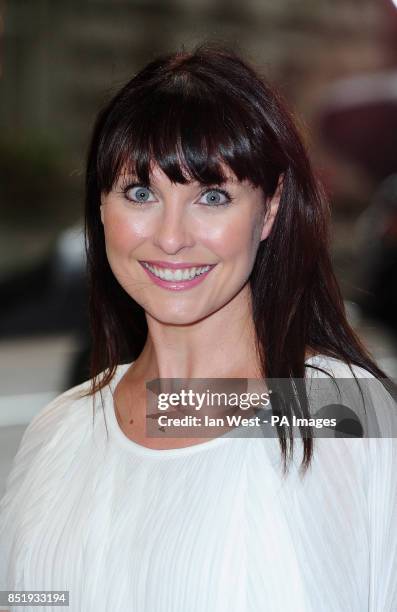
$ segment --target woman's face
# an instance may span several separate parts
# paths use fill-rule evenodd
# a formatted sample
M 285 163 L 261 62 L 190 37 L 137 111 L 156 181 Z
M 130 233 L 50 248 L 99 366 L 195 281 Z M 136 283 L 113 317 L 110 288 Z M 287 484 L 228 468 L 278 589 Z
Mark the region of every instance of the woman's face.
M 147 314 L 162 322 L 170 324 L 186 324 L 195 322 L 216 311 L 236 297 L 245 287 L 253 266 L 259 243 L 269 234 L 277 208 L 278 197 L 274 197 L 265 216 L 265 199 L 261 188 L 255 188 L 247 182 L 240 183 L 229 169 L 227 169 L 228 182 L 208 187 L 196 182 L 186 184 L 172 183 L 158 166 L 153 166 L 150 187 L 139 185 L 134 177 L 122 175 L 109 194 L 103 194 L 101 201 L 101 217 L 104 228 L 107 255 L 110 266 L 119 283 L 130 296 L 143 307 Z

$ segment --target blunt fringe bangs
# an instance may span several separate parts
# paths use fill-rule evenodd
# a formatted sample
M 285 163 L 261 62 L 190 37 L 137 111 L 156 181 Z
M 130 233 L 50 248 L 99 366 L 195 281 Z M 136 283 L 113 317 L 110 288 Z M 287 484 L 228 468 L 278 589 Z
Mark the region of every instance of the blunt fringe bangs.
M 134 175 L 142 184 L 149 185 L 151 166 L 155 162 L 172 182 L 184 183 L 195 180 L 205 185 L 219 184 L 226 179 L 222 166 L 226 165 L 231 169 L 239 181 L 248 180 L 255 186 L 266 187 L 265 193 L 272 194 L 277 184 L 277 179 L 289 163 L 281 147 L 275 155 L 276 137 L 264 111 L 270 94 L 263 85 L 261 91 L 248 72 L 242 82 L 240 71 L 236 72 L 233 83 L 234 60 L 221 55 L 222 62 L 213 66 L 194 58 L 181 56 L 178 62 L 174 61 L 172 70 L 159 69 L 159 62 L 153 62 L 121 90 L 109 108 L 103 126 L 99 146 L 96 171 L 99 191 L 109 192 L 121 174 Z

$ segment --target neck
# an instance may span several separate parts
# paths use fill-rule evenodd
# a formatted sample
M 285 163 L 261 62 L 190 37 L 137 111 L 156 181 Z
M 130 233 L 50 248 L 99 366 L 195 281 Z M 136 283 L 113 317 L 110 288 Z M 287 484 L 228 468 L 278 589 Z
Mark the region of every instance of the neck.
M 187 325 L 176 325 L 164 323 L 147 315 L 148 337 L 142 353 L 134 363 L 134 376 L 147 380 L 155 378 L 218 378 L 238 377 L 249 378 L 260 377 L 260 370 L 256 347 L 249 288 L 246 284 L 246 290 L 241 292 L 221 309 L 198 321 Z

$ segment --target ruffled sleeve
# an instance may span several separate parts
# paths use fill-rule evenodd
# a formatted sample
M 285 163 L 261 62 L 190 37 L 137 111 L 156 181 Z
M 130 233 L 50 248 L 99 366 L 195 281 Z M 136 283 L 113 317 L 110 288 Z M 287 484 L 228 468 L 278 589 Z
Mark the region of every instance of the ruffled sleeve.
M 367 378 L 368 385 L 365 389 L 370 398 L 368 402 L 369 409 L 376 415 L 376 426 L 378 430 L 378 437 L 371 437 L 367 438 L 368 446 L 368 475 L 369 555 L 370 578 L 368 611 L 373 612 L 397 612 L 397 432 L 397 405 L 395 395 L 386 390 L 382 383 L 375 379 L 370 380 L 368 372 L 360 373 Z
M 76 398 L 80 397 L 80 392 L 88 390 L 88 381 L 71 389 L 58 396 L 41 409 L 35 416 L 26 428 L 14 459 L 6 484 L 5 492 L 0 502 L 0 590 L 9 590 L 8 579 L 8 574 L 12 544 L 14 540 L 18 518 L 26 505 L 30 482 L 34 481 L 36 473 L 40 465 L 40 457 L 52 443 L 61 425 L 73 405 Z
M 397 438 L 371 438 L 369 446 L 370 472 L 368 498 L 369 506 L 370 542 L 369 540 L 370 560 L 369 612 L 397 612 Z
M 362 440 L 365 445 L 365 481 L 366 485 L 368 540 L 365 544 L 368 552 L 369 581 L 368 588 L 368 612 L 397 612 L 397 407 L 395 397 L 384 387 L 383 383 L 366 370 L 357 366 L 353 366 L 354 375 L 358 378 L 365 408 L 365 427 L 369 435 Z M 326 370 L 336 377 L 343 392 L 342 403 L 359 408 L 359 404 L 356 384 L 350 379 L 352 375 L 346 364 L 339 361 L 331 360 L 318 360 L 320 366 L 329 366 Z M 315 372 L 312 378 L 323 378 L 322 374 Z M 360 416 L 364 415 L 360 410 Z

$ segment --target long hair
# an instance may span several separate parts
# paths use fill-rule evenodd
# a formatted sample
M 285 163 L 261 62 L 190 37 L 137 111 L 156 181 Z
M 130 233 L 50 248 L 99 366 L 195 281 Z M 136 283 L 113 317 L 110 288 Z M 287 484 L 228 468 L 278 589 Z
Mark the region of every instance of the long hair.
M 113 275 L 106 256 L 104 233 L 99 210 L 101 193 L 109 193 L 122 171 L 132 172 L 144 184 L 150 184 L 150 167 L 154 160 L 171 181 L 183 183 L 193 179 L 207 186 L 224 180 L 221 164 L 226 164 L 239 179 L 261 187 L 265 196 L 264 207 L 275 192 L 279 177 L 283 174 L 283 188 L 278 210 L 270 235 L 261 242 L 249 280 L 257 349 L 263 378 L 282 379 L 304 379 L 307 348 L 365 368 L 378 379 L 387 377 L 377 366 L 347 322 L 342 297 L 332 269 L 329 253 L 329 206 L 311 167 L 307 152 L 292 115 L 275 89 L 251 66 L 231 50 L 205 43 L 191 52 L 179 52 L 163 56 L 151 62 L 124 86 L 99 113 L 94 128 L 87 161 L 85 223 L 87 260 L 90 290 L 90 310 L 92 345 L 90 394 L 94 395 L 110 382 L 119 363 L 136 359 L 142 350 L 147 336 L 147 325 L 144 311 L 122 288 Z M 285 470 L 293 449 L 293 434 L 280 426 L 277 431 Z M 307 470 L 313 454 L 313 438 L 308 428 L 302 429 L 303 447 L 302 467 Z M 301 402 L 296 409 L 298 417 L 309 416 L 304 393 L 301 389 Z

